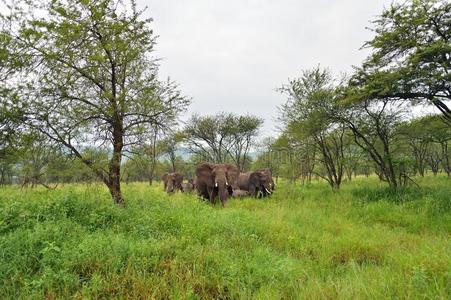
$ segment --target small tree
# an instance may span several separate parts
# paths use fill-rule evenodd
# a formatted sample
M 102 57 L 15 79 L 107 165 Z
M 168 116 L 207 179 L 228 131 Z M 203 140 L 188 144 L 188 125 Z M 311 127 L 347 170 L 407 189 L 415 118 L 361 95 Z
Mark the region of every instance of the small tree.
M 239 116 L 229 113 L 220 113 L 212 116 L 201 116 L 195 115 L 188 121 L 184 131 L 185 141 L 191 151 L 205 160 L 218 163 L 223 163 L 232 160 L 240 169 L 244 169 L 244 165 L 246 162 L 250 148 L 263 122 L 261 119 L 253 116 Z
M 283 162 L 281 158 L 280 152 L 277 148 L 275 139 L 271 137 L 266 137 L 256 144 L 256 150 L 258 154 L 255 160 L 252 164 L 252 168 L 255 169 L 268 168 L 272 171 L 272 175 L 277 179 L 279 175 L 280 171 L 280 167 Z
M 343 141 L 345 129 L 341 124 L 336 122 L 333 117 L 336 113 L 334 104 L 335 100 L 334 81 L 330 73 L 327 70 L 315 69 L 304 71 L 300 78 L 292 80 L 280 89 L 282 93 L 286 94 L 289 98 L 286 104 L 281 107 L 282 114 L 281 119 L 285 126 L 287 133 L 297 139 L 306 142 L 311 141 L 320 155 L 316 157 L 324 168 L 324 172 L 316 172 L 317 175 L 325 179 L 330 185 L 335 190 L 339 189 L 344 173 L 344 145 Z
M 185 135 L 185 141 L 191 152 L 207 161 L 218 163 L 222 163 L 226 161 L 227 152 L 231 146 L 230 136 L 232 129 L 232 122 L 233 116 L 232 114 L 220 113 L 220 114 L 209 116 L 205 116 L 193 115 L 187 123 L 184 133 Z
M 63 155 L 63 154 L 54 143 L 50 143 L 45 137 L 37 133 L 31 133 L 26 135 L 22 135 L 16 152 L 16 156 L 18 159 L 18 164 L 20 168 L 21 181 L 22 187 L 30 185 L 33 187 L 41 185 L 49 189 L 51 188 L 48 183 L 49 175 L 49 166 L 54 162 L 59 160 Z
M 364 165 L 364 153 L 361 148 L 357 146 L 354 142 L 354 136 L 350 130 L 345 130 L 343 141 L 344 152 L 343 156 L 344 160 L 344 166 L 347 179 L 349 182 L 352 181 L 352 177 L 357 175 L 358 170 L 359 166 Z
M 161 142 L 159 141 L 160 137 L 158 128 L 153 128 L 149 140 L 138 145 L 127 151 L 131 154 L 128 156 L 129 160 L 125 164 L 123 177 L 127 183 L 131 180 L 141 180 L 146 179 L 151 186 L 155 176 L 155 172 L 157 165 L 158 159 L 163 153 L 163 148 Z
M 375 165 L 375 170 L 378 174 L 381 180 L 387 181 L 391 187 L 395 188 L 399 185 L 398 176 L 394 155 L 396 152 L 393 146 L 393 142 L 399 134 L 399 129 L 398 127 L 402 120 L 406 108 L 398 103 L 393 104 L 391 100 L 386 98 L 381 100 L 369 99 L 360 99 L 351 103 L 343 101 L 343 106 L 336 118 L 340 120 L 353 133 L 355 142 L 373 161 Z
M 443 170 L 447 173 L 448 177 L 451 177 L 451 151 L 449 148 L 449 144 L 451 140 L 451 127 L 449 126 L 441 119 L 436 116 L 431 116 L 422 118 L 422 122 L 429 131 L 429 137 L 433 144 L 433 145 L 439 149 L 435 150 L 440 158 L 439 159 L 443 168 Z
M 177 152 L 179 145 L 182 141 L 184 137 L 183 133 L 179 132 L 173 132 L 164 138 L 160 143 L 161 153 L 167 156 L 171 165 L 171 171 L 176 173 L 177 169 L 176 165 L 177 159 Z
M 231 138 L 233 142 L 232 147 L 228 149 L 228 153 L 235 164 L 243 172 L 246 168 L 246 164 L 250 161 L 249 152 L 254 142 L 259 130 L 263 123 L 262 119 L 254 116 L 246 115 L 244 116 L 237 116 L 234 121 L 233 127 L 231 133 Z
M 405 139 L 409 146 L 411 150 L 412 155 L 414 159 L 415 163 L 414 162 L 415 173 L 418 172 L 420 176 L 424 176 L 427 164 L 427 159 L 430 151 L 432 141 L 430 137 L 430 129 L 419 119 L 415 119 L 400 126 L 400 133 Z

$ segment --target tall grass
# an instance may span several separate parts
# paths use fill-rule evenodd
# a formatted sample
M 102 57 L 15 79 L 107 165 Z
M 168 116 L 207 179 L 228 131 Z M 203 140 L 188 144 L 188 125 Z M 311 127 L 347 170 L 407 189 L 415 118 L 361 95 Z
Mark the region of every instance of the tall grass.
M 123 185 L 127 207 L 114 207 L 107 191 L 101 186 L 68 185 L 52 191 L 38 189 L 21 191 L 18 187 L 0 188 L 0 299 L 59 298 L 101 298 L 250 299 L 390 299 L 394 298 L 433 299 L 448 299 L 451 294 L 451 183 L 444 177 L 427 177 L 419 181 L 421 188 L 411 187 L 395 192 L 387 189 L 374 178 L 360 178 L 343 186 L 341 191 L 334 193 L 322 181 L 306 186 L 280 183 L 272 199 L 230 200 L 225 209 L 201 202 L 193 195 L 180 194 L 166 195 L 158 185 L 136 184 Z

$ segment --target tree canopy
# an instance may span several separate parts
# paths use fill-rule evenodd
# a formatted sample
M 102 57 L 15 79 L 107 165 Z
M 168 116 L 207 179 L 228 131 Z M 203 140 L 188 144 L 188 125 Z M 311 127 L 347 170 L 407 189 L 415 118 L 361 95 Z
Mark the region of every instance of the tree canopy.
M 375 37 L 363 45 L 372 51 L 361 67 L 358 67 L 350 83 L 353 90 L 353 98 L 357 100 L 363 98 L 381 98 L 404 99 L 423 102 L 435 105 L 451 125 L 451 111 L 449 105 L 451 98 L 451 76 L 449 72 L 451 64 L 451 2 L 444 0 L 416 0 L 410 1 L 395 2 L 378 17 L 373 23 L 373 30 Z
M 152 55 L 155 44 L 155 37 L 150 26 L 152 19 L 144 19 L 134 0 L 127 1 L 111 0 L 91 0 L 72 2 L 60 0 L 37 2 L 20 1 L 12 6 L 8 19 L 14 24 L 1 34 L 30 58 L 30 66 L 22 71 L 20 87 L 17 91 L 20 102 L 17 107 L 24 108 L 23 120 L 29 126 L 38 130 L 52 140 L 63 145 L 94 171 L 101 180 L 108 186 L 115 202 L 123 203 L 120 187 L 120 176 L 121 158 L 124 150 L 141 142 L 146 139 L 146 134 L 156 127 L 167 128 L 175 121 L 179 113 L 185 109 L 190 100 L 182 96 L 173 82 L 158 80 L 158 62 Z M 79 149 L 93 144 L 108 149 L 112 154 L 107 168 L 99 168 L 92 164 Z
M 211 161 L 219 163 L 223 163 L 230 159 L 241 169 L 243 170 L 247 159 L 249 159 L 248 154 L 262 124 L 263 120 L 257 117 L 249 115 L 239 116 L 229 113 L 220 113 L 215 115 L 205 116 L 193 115 L 191 119 L 188 121 L 184 131 L 185 135 L 185 141 L 192 152 L 200 156 L 205 160 Z

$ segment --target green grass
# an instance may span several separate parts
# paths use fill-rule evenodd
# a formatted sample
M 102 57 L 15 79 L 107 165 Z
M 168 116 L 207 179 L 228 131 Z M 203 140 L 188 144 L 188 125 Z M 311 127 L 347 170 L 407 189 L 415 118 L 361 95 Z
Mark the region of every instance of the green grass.
M 200 202 L 195 196 L 182 194 L 166 195 L 158 185 L 137 184 L 123 185 L 126 207 L 115 207 L 103 186 L 67 185 L 52 191 L 40 189 L 22 191 L 17 187 L 0 187 L 0 299 L 66 298 L 220 299 L 449 299 L 451 295 L 451 180 L 433 176 L 418 180 L 422 188 L 411 187 L 395 192 L 386 188 L 374 178 L 360 178 L 343 186 L 341 192 L 333 193 L 323 182 L 315 182 L 308 186 L 280 184 L 272 199 L 230 200 L 225 209 Z

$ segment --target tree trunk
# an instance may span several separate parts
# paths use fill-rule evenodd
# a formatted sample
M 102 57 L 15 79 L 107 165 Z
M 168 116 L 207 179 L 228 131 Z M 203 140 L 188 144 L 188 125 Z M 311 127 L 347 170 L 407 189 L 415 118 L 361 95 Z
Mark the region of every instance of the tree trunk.
M 5 171 L 2 167 L 1 171 L 0 180 L 0 185 L 5 185 L 6 181 L 5 177 L 4 173 L 5 175 Z
M 323 159 L 322 161 L 327 173 L 327 180 L 334 191 L 339 190 L 342 179 L 343 173 L 343 168 L 341 164 L 341 161 L 343 157 L 340 149 L 342 146 L 341 139 L 329 145 L 323 136 L 317 136 L 316 139 L 321 151 Z
M 333 181 L 332 184 L 332 190 L 334 191 L 338 191 L 340 188 L 340 183 Z
M 158 132 L 156 128 L 154 131 L 154 134 L 152 140 L 152 154 L 150 170 L 148 180 L 150 187 L 153 183 L 153 179 L 156 163 L 156 156 L 157 158 L 156 149 L 156 145 Z
M 120 178 L 121 161 L 122 155 L 123 142 L 122 125 L 116 125 L 113 130 L 113 154 L 109 164 L 109 170 L 108 187 L 113 199 L 116 204 L 123 204 L 124 202 L 121 191 Z
M 153 183 L 153 179 L 155 167 L 156 161 L 154 157 L 152 160 L 152 161 L 149 172 L 148 173 L 148 182 L 151 187 Z
M 114 180 L 114 181 L 109 184 L 108 187 L 111 195 L 115 203 L 120 205 L 124 204 L 124 201 L 121 192 L 120 181 L 115 179 Z
M 385 134 L 380 134 L 383 144 L 384 154 L 384 158 L 382 162 L 384 166 L 383 166 L 382 170 L 384 171 L 390 187 L 395 188 L 397 188 L 398 184 L 392 158 L 389 146 L 389 142 Z
M 175 160 L 176 159 L 172 160 L 172 172 L 175 173 L 176 171 Z
M 428 145 L 428 144 L 423 141 L 418 144 L 416 144 L 414 140 L 410 143 L 415 159 L 416 169 L 414 170 L 416 175 L 417 170 L 421 177 L 424 177 L 425 173 L 425 162 Z
M 451 170 L 450 161 L 448 153 L 448 141 L 441 143 L 443 162 L 444 169 L 447 174 L 448 177 L 451 177 Z
M 352 169 L 348 169 L 346 173 L 347 173 L 347 177 L 349 182 L 353 181 L 352 180 L 352 177 L 353 173 Z

